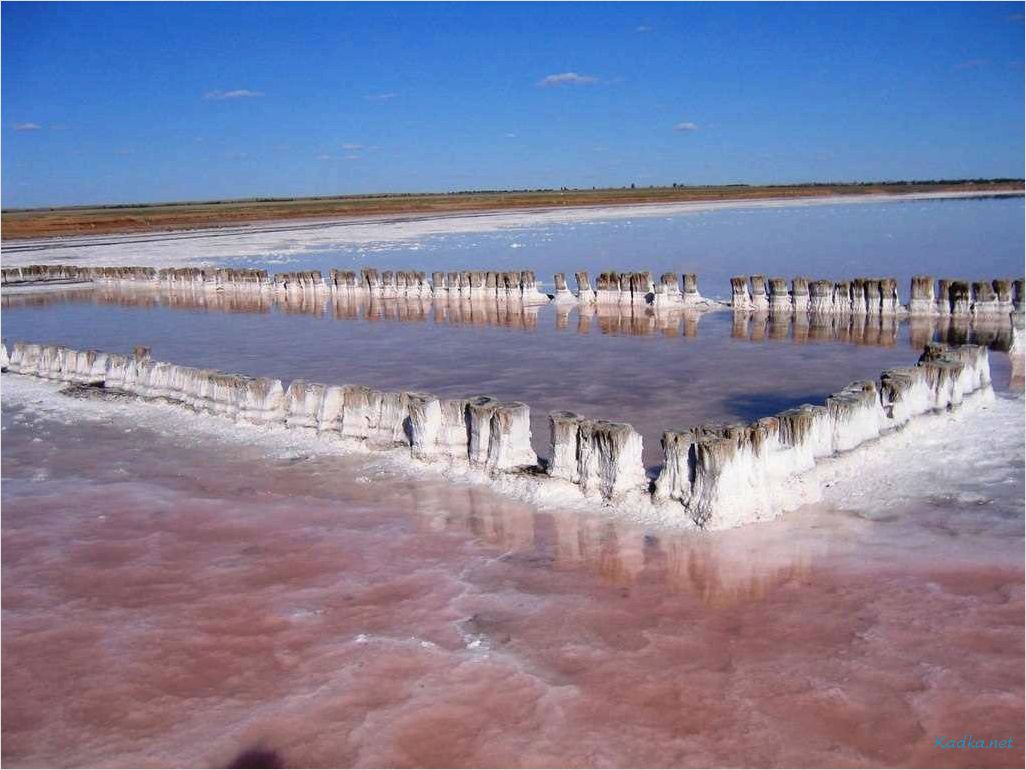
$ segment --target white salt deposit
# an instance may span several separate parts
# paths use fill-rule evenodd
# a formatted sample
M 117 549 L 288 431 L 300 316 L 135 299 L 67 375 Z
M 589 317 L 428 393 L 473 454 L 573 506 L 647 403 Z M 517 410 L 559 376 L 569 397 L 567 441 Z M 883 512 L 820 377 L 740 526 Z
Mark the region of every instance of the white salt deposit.
M 738 208 L 774 208 L 847 204 L 869 204 L 907 200 L 976 197 L 1001 193 L 976 192 L 972 193 L 930 193 L 892 196 L 876 195 L 817 198 L 609 206 L 532 210 L 465 215 L 417 216 L 296 223 L 286 222 L 181 232 L 57 238 L 17 241 L 4 249 L 4 266 L 69 262 L 79 265 L 132 265 L 156 267 L 185 264 L 220 264 L 226 260 L 259 258 L 268 261 L 281 261 L 310 252 L 359 246 L 371 252 L 398 243 L 409 245 L 434 235 L 485 232 L 531 226 L 666 216 Z
M 824 501 L 834 507 L 857 512 L 866 517 L 883 516 L 925 500 L 945 499 L 968 502 L 977 499 L 981 489 L 999 497 L 1007 486 L 1021 480 L 1024 463 L 1024 400 L 1022 395 L 1004 394 L 997 396 L 986 390 L 967 400 L 959 410 L 932 414 L 919 420 L 875 443 L 858 448 L 848 455 L 825 462 L 817 470 Z
M 664 466 L 651 497 L 642 457 L 642 440 L 630 425 L 578 418 L 570 413 L 552 414 L 553 459 L 548 488 L 539 477 L 516 474 L 522 468 L 535 468 L 528 406 L 517 402 L 504 403 L 485 396 L 443 403 L 428 394 L 377 391 L 363 386 L 342 386 L 329 400 L 327 387 L 295 382 L 286 394 L 280 381 L 190 368 L 152 360 L 146 348 L 137 348 L 132 357 L 17 342 L 11 354 L 11 372 L 75 383 L 93 375 L 100 357 L 107 361 L 102 383 L 145 399 L 162 399 L 232 421 L 279 428 L 295 427 L 378 450 L 401 447 L 420 460 L 454 460 L 454 473 L 514 474 L 494 480 L 499 487 L 536 501 L 576 495 L 579 500 L 598 499 L 629 515 L 657 514 L 709 529 L 722 529 L 774 517 L 817 498 L 816 461 L 850 451 L 907 424 L 914 417 L 956 406 L 975 392 L 989 393 L 990 373 L 985 347 L 928 345 L 917 367 L 885 371 L 879 389 L 874 381 L 856 382 L 830 397 L 825 406 L 806 405 L 748 425 L 708 425 L 664 436 Z
M 967 400 L 958 411 L 927 414 L 903 428 L 846 454 L 820 461 L 794 492 L 796 507 L 821 498 L 824 504 L 872 517 L 930 499 L 977 499 L 981 488 L 992 486 L 996 495 L 1009 485 L 1021 482 L 1024 457 L 1024 398 L 1020 395 L 995 397 L 989 389 Z M 58 393 L 62 384 L 30 378 L 3 376 L 3 404 L 21 408 L 67 423 L 97 420 L 117 422 L 194 440 L 203 436 L 262 448 L 272 457 L 288 457 L 307 454 L 363 454 L 370 476 L 380 469 L 417 476 L 442 476 L 454 483 L 489 484 L 501 492 L 543 507 L 595 512 L 596 508 L 644 525 L 678 529 L 694 529 L 694 522 L 680 515 L 680 505 L 653 504 L 647 494 L 633 493 L 607 503 L 581 497 L 576 485 L 552 478 L 546 481 L 519 475 L 492 475 L 460 465 L 435 465 L 418 462 L 401 450 L 371 454 L 363 444 L 338 440 L 326 441 L 310 432 L 216 420 L 159 402 L 86 400 L 72 399 Z

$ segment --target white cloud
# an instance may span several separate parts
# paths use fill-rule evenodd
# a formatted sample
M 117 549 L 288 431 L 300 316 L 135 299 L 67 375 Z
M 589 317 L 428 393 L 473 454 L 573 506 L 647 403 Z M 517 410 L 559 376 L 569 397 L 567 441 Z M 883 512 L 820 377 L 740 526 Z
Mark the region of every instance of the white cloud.
M 265 96 L 263 92 L 244 89 L 238 89 L 229 91 L 215 90 L 204 94 L 203 98 L 206 100 L 227 100 L 262 97 Z
M 343 160 L 358 160 L 362 158 L 362 156 L 354 154 L 351 154 L 344 156 Z
M 389 100 L 395 98 L 398 94 L 391 92 L 383 93 L 365 96 L 364 98 L 369 101 L 384 101 Z
M 653 27 L 645 25 L 638 25 L 634 31 L 638 33 L 644 33 L 648 32 L 653 31 Z
M 579 74 L 575 72 L 567 72 L 545 76 L 537 85 L 544 86 L 577 85 L 593 84 L 598 82 L 598 78 L 592 76 Z
M 684 132 L 692 132 L 698 130 L 698 125 L 692 122 L 681 122 L 673 126 L 673 131 Z
M 20 132 L 41 130 L 42 126 L 36 123 L 30 122 L 24 123 L 18 123 L 14 125 L 14 130 Z
M 340 147 L 344 150 L 361 150 L 365 148 L 362 144 L 354 143 L 343 143 Z
M 504 134 L 505 138 L 517 138 L 517 134 L 515 133 L 508 133 Z
M 332 160 L 332 156 L 328 154 L 323 154 L 316 156 L 316 159 L 319 160 L 323 161 Z

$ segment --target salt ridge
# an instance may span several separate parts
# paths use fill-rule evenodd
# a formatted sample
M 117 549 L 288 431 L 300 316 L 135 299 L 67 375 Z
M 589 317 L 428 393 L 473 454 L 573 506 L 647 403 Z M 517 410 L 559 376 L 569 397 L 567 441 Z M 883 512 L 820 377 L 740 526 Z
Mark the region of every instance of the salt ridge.
M 541 503 L 554 495 L 562 505 L 574 500 L 629 516 L 651 516 L 709 529 L 723 529 L 773 517 L 819 498 L 816 464 L 906 426 L 913 418 L 960 405 L 970 394 L 992 395 L 986 348 L 929 344 L 917 366 L 886 371 L 879 382 L 854 382 L 820 406 L 806 405 L 747 425 L 703 426 L 684 432 L 667 432 L 663 438 L 664 462 L 651 493 L 641 458 L 641 438 L 630 425 L 590 420 L 565 412 L 552 414 L 552 462 L 539 467 L 531 447 L 529 408 L 517 402 L 502 403 L 486 397 L 440 400 L 428 394 L 379 392 L 360 386 L 331 386 L 294 381 L 285 392 L 280 381 L 202 370 L 151 360 L 147 349 L 138 349 L 130 356 L 16 342 L 8 366 L 11 372 L 120 391 L 145 399 L 160 399 L 238 422 L 308 432 L 335 442 L 398 454 L 409 462 L 441 463 L 452 473 L 488 481 L 511 494 Z

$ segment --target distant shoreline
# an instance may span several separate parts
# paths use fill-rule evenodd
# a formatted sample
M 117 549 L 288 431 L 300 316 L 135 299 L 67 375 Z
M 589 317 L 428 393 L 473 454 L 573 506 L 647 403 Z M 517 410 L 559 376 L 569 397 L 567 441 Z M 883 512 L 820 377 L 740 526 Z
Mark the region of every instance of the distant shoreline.
M 155 267 L 229 265 L 238 260 L 255 260 L 285 263 L 298 254 L 343 248 L 378 250 L 383 244 L 413 243 L 436 236 L 499 231 L 512 228 L 551 226 L 573 223 L 667 217 L 746 208 L 753 209 L 911 203 L 917 201 L 972 199 L 1023 198 L 1023 191 L 967 191 L 958 192 L 931 192 L 903 195 L 871 195 L 680 202 L 659 204 L 624 204 L 477 212 L 458 212 L 252 223 L 216 228 L 43 238 L 3 242 L 3 266 L 8 267 L 31 264 L 126 265 Z
M 8 211 L 1 214 L 3 243 L 7 244 L 44 239 L 90 236 L 172 233 L 285 227 L 290 222 L 298 229 L 334 224 L 431 219 L 495 214 L 541 212 L 554 210 L 696 206 L 755 203 L 782 204 L 793 202 L 933 197 L 963 197 L 1023 194 L 1023 184 L 1018 182 L 986 183 L 846 185 L 815 185 L 759 187 L 731 186 L 722 187 L 552 191 L 532 192 L 377 196 L 259 201 L 236 201 L 100 207 L 78 207 Z

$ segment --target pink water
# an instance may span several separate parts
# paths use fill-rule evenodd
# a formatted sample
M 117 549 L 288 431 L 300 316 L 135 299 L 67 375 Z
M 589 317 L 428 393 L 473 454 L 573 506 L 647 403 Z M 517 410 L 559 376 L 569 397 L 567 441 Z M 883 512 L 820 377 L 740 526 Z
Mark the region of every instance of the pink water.
M 404 476 L 370 458 L 315 455 L 296 448 L 201 435 L 168 421 L 168 409 L 151 406 L 152 418 L 15 390 L 7 374 L 3 429 L 3 759 L 7 766 L 227 766 L 243 752 L 261 750 L 287 766 L 1022 766 L 1023 705 L 1022 456 L 980 456 L 981 463 L 1008 463 L 1006 486 L 974 481 L 878 520 L 817 505 L 769 524 L 711 535 L 648 530 L 603 517 L 535 508 L 499 497 L 486 488 Z M 1015 741 L 1012 749 L 940 750 L 935 739 L 966 734 Z M 1021 399 L 998 404 L 1021 416 Z

